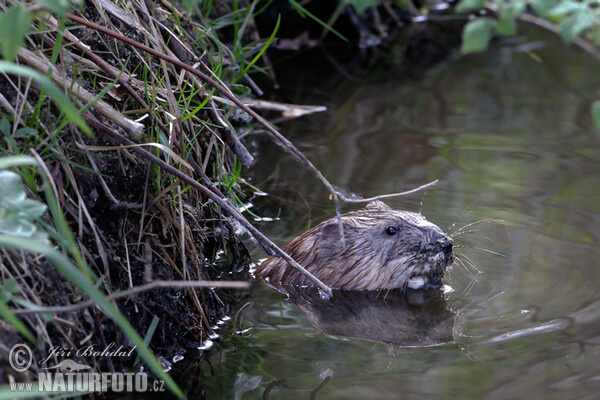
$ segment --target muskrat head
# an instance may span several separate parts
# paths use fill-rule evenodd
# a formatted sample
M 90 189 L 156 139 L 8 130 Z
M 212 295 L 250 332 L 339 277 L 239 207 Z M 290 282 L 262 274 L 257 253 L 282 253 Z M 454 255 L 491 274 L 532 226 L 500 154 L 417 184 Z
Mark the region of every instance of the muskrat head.
M 394 210 L 378 200 L 363 209 L 342 215 L 345 245 L 341 241 L 337 218 L 327 220 L 296 238 L 282 249 L 323 282 L 331 287 L 349 290 L 371 290 L 409 287 L 415 289 L 440 286 L 444 270 L 453 262 L 452 249 L 453 242 L 439 227 L 426 220 L 422 215 L 410 212 Z M 268 278 L 271 283 L 286 285 L 311 285 L 307 279 L 281 259 L 273 257 L 265 261 L 256 271 L 256 277 Z

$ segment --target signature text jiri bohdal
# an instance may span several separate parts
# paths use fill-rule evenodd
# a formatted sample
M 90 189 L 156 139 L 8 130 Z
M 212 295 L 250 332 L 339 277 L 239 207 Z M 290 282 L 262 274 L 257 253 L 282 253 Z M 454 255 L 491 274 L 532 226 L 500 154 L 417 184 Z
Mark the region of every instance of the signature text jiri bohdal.
M 39 361 L 39 364 L 44 364 L 52 358 L 55 357 L 70 358 L 75 356 L 83 358 L 88 357 L 131 357 L 136 347 L 126 350 L 124 349 L 123 345 L 116 347 L 115 343 L 110 343 L 104 349 L 100 348 L 94 344 L 77 349 L 71 348 L 65 348 L 61 346 L 54 346 L 49 349 L 49 356 Z

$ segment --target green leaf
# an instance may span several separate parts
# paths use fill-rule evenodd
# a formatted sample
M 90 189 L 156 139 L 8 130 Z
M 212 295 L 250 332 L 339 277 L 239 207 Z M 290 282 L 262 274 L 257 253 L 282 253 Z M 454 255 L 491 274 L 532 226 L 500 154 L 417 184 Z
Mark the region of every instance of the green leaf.
M 276 34 L 278 31 L 280 24 L 281 19 L 281 15 L 279 15 L 276 24 L 272 33 L 265 44 L 262 48 L 250 62 L 239 75 L 241 77 L 245 75 L 253 65 L 254 65 L 267 49 L 270 45 L 274 39 Z
M 66 0 L 36 0 L 36 3 L 42 7 L 60 16 L 64 16 L 65 12 L 69 11 L 71 7 L 70 1 Z
M 0 158 L 0 170 L 10 168 L 15 166 L 28 165 L 36 165 L 37 161 L 33 157 L 29 156 L 8 156 Z
M 24 200 L 26 196 L 25 193 L 21 177 L 17 174 L 11 171 L 0 171 L 0 205 L 7 204 L 13 204 L 20 201 Z
M 489 18 L 478 18 L 469 22 L 464 28 L 462 35 L 462 43 L 461 50 L 462 54 L 481 52 L 487 49 L 491 38 L 492 29 L 495 25 L 496 21 Z
M 20 128 L 16 131 L 14 136 L 17 137 L 23 138 L 35 136 L 38 134 L 38 131 L 30 127 L 24 127 Z
M 82 131 L 91 136 L 93 135 L 91 130 L 87 123 L 74 106 L 66 95 L 56 86 L 52 82 L 49 78 L 27 67 L 4 61 L 0 61 L 0 72 L 10 73 L 25 76 L 30 78 L 37 82 L 40 86 L 59 106 L 69 120 L 77 125 Z
M 600 130 L 600 100 L 597 100 L 592 103 L 591 107 L 591 111 L 593 122 L 597 130 Z
M 546 19 L 550 19 L 551 15 L 550 16 L 550 11 L 558 4 L 558 0 L 532 0 L 530 4 L 534 12 L 541 18 Z
M 457 5 L 455 8 L 456 13 L 457 12 L 465 12 L 482 9 L 484 5 L 485 1 L 486 0 L 461 0 Z
M 20 288 L 16 280 L 10 279 L 4 282 L 0 288 L 0 301 L 7 303 L 14 299 L 16 294 L 20 292 Z
M 25 37 L 30 31 L 31 18 L 24 4 L 24 3 L 19 2 L 8 8 L 0 17 L 0 43 L 2 43 L 2 51 L 4 60 L 13 61 L 17 55 L 19 47 L 23 44 Z
M 35 233 L 37 229 L 35 225 L 28 221 L 20 218 L 16 215 L 9 215 L 9 216 L 0 220 L 0 232 L 4 234 L 21 237 L 28 238 L 32 237 Z
M 517 34 L 515 19 L 505 18 L 501 18 L 497 21 L 496 28 L 496 32 L 499 36 L 508 37 L 513 36 Z
M 526 3 L 522 1 L 515 1 L 513 2 L 505 3 L 499 10 L 502 16 L 508 18 L 512 19 L 516 19 L 526 11 Z
M 33 220 L 43 215 L 47 209 L 46 205 L 38 201 L 27 198 L 15 204 L 13 204 L 13 208 L 18 214 L 21 218 L 29 220 Z
M 582 3 L 578 3 L 573 1 L 563 1 L 555 7 L 550 10 L 549 13 L 550 16 L 554 17 L 581 11 L 587 10 L 587 5 Z
M 341 39 L 347 43 L 349 43 L 349 40 L 331 26 L 326 23 L 310 12 L 295 0 L 289 0 L 291 7 L 302 17 L 308 16 L 311 19 L 320 25 L 327 30 L 330 31 Z
M 0 293 L 1 292 L 3 296 L 3 299 L 5 294 L 13 295 L 19 292 L 20 292 L 20 288 L 16 280 L 11 279 L 7 279 L 2 285 L 0 289 Z
M 5 117 L 3 117 L 1 121 L 0 119 L 0 133 L 1 131 L 4 136 L 10 136 L 11 132 L 11 125 L 7 118 Z
M 584 31 L 593 25 L 594 21 L 589 11 L 587 10 L 582 10 L 574 13 L 563 19 L 559 24 L 559 28 L 562 38 L 568 43 L 570 43 Z
M 37 344 L 37 340 L 33 335 L 21 321 L 13 314 L 9 308 L 1 298 L 0 301 L 0 318 L 6 321 L 11 325 L 24 337 L 32 343 Z
M 343 3 L 351 5 L 355 10 L 357 14 L 361 15 L 365 13 L 366 10 L 372 7 L 374 7 L 380 4 L 382 0 L 344 0 Z
M 498 5 L 498 12 L 499 18 L 496 27 L 496 33 L 501 36 L 513 36 L 517 34 L 516 25 L 516 19 L 526 11 L 526 5 L 524 1 L 514 0 L 506 3 L 503 2 Z

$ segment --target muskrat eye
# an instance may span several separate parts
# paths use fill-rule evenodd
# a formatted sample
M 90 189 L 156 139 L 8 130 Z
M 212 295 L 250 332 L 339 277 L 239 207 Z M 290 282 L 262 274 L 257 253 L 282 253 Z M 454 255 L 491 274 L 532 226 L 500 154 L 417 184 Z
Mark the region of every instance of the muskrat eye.
M 392 236 L 398 233 L 399 229 L 393 226 L 388 226 L 385 231 L 388 235 Z

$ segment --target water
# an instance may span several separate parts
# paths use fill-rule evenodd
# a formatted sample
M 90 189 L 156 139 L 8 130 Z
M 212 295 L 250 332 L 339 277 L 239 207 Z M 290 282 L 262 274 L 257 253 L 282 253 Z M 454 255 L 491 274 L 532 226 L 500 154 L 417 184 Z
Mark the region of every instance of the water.
M 330 111 L 280 125 L 283 131 L 337 187 L 367 196 L 406 190 L 437 178 L 441 181 L 426 193 L 386 201 L 392 207 L 422 212 L 429 220 L 452 232 L 467 224 L 486 219 L 502 220 L 471 226 L 471 233 L 455 238 L 459 260 L 445 278 L 446 292 L 425 298 L 403 299 L 392 293 L 388 299 L 370 299 L 350 316 L 330 310 L 311 310 L 257 282 L 245 308 L 236 321 L 239 330 L 252 328 L 237 336 L 224 337 L 212 347 L 212 372 L 204 372 L 200 380 L 210 398 L 333 399 L 368 398 L 547 399 L 600 399 L 600 249 L 600 134 L 593 129 L 589 114 L 591 102 L 600 96 L 598 63 L 579 51 L 561 46 L 554 37 L 532 30 L 523 36 L 495 45 L 485 54 L 460 58 L 451 51 L 437 67 L 424 69 L 415 80 L 410 72 L 396 66 L 355 79 L 343 79 L 323 62 L 317 68 L 281 66 L 278 73 L 292 102 L 326 105 Z M 279 220 L 260 223 L 259 228 L 282 245 L 310 226 L 334 214 L 333 207 L 320 183 L 288 156 L 266 141 L 260 141 L 260 159 L 253 182 L 271 178 L 260 186 L 271 196 L 255 199 L 253 211 Z

